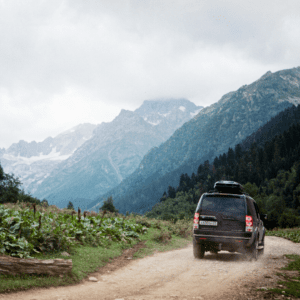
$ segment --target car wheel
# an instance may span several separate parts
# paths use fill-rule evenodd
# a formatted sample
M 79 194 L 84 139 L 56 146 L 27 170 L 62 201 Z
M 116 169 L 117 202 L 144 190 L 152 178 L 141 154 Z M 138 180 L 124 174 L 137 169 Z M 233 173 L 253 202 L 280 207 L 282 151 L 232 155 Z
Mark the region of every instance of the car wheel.
M 202 259 L 204 256 L 205 251 L 204 246 L 203 244 L 198 244 L 194 239 L 193 242 L 193 249 L 194 257 L 197 258 Z
M 260 256 L 264 254 L 264 237 L 263 240 L 261 244 L 258 248 L 258 253 Z
M 250 260 L 257 260 L 258 258 L 258 239 L 257 237 L 253 244 L 248 251 L 248 256 Z

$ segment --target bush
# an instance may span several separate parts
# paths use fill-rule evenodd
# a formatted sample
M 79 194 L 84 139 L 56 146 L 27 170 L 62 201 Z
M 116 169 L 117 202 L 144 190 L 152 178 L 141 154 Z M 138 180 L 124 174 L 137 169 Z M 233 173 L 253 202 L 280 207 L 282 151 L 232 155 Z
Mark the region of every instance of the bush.
M 11 202 L 8 206 L 0 205 L 0 253 L 12 256 L 23 257 L 28 257 L 35 252 L 43 252 L 63 251 L 78 243 L 93 246 L 107 246 L 111 240 L 115 241 L 130 242 L 134 239 L 139 239 L 139 233 L 147 232 L 147 228 L 140 224 L 136 224 L 133 220 L 125 220 L 125 218 L 111 217 L 88 214 L 81 215 L 79 211 L 77 216 L 74 211 L 66 210 L 61 210 L 54 206 L 47 207 L 37 206 L 32 209 L 29 208 L 27 203 L 23 203 L 14 206 Z
M 170 232 L 162 229 L 161 231 L 154 234 L 152 239 L 157 242 L 161 243 L 166 244 L 172 239 L 172 236 Z
M 279 226 L 282 228 L 288 228 L 299 227 L 300 225 L 300 217 L 295 215 L 295 212 L 291 209 L 284 211 L 281 216 L 279 220 Z

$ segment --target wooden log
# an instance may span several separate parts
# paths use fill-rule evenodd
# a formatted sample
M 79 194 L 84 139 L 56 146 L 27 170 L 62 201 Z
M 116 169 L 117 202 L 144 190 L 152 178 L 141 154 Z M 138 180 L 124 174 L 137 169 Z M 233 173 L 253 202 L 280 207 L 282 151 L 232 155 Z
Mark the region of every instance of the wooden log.
M 47 274 L 56 276 L 71 272 L 72 268 L 72 259 L 53 259 L 49 260 L 29 259 L 24 259 L 12 257 L 4 255 L 0 255 L 0 274 L 9 274 L 13 275 L 22 274 Z

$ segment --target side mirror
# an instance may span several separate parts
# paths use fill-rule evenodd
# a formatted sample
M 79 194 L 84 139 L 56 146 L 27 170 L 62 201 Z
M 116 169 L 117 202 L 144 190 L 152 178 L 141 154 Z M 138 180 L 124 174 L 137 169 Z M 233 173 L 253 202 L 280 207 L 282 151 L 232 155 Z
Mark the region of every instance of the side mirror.
M 267 219 L 267 214 L 260 214 L 260 217 L 262 221 L 266 221 Z

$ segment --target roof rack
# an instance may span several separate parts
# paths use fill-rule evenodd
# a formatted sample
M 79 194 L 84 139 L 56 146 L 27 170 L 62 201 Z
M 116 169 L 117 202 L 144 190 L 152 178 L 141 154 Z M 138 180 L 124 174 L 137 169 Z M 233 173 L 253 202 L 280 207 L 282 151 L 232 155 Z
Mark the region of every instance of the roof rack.
M 239 194 L 243 194 L 244 192 L 243 186 L 240 184 L 236 182 L 232 181 L 222 181 L 224 180 L 215 182 L 214 189 L 218 190 L 218 192 L 224 193 Z

